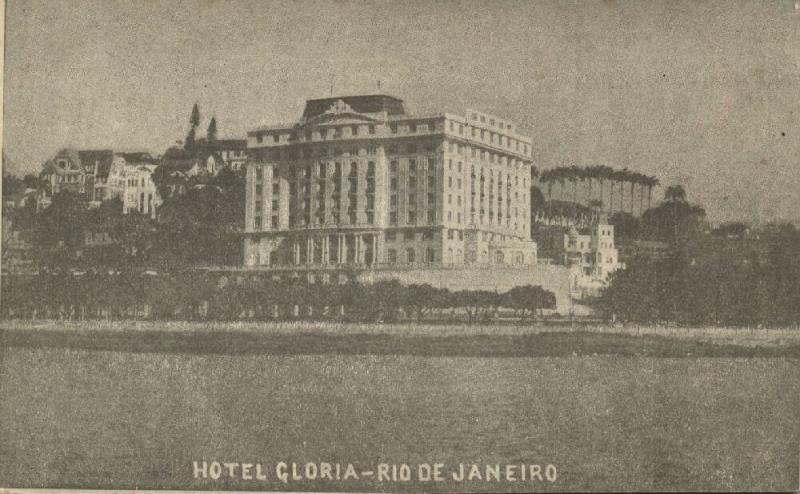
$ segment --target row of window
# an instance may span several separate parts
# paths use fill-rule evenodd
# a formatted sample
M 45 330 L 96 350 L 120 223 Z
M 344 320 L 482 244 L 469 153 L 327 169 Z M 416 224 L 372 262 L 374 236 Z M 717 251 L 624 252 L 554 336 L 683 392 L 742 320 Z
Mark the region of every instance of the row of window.
M 488 119 L 489 125 L 494 126 L 497 122 L 497 125 L 500 129 L 511 130 L 513 126 L 509 123 L 506 123 L 500 120 L 495 121 L 495 118 L 484 115 L 477 112 L 471 112 L 470 117 L 472 121 L 479 121 L 484 124 L 486 124 Z
M 285 160 L 293 160 L 318 157 L 341 156 L 375 155 L 378 149 L 374 146 L 314 146 L 308 147 L 276 148 L 263 151 L 257 155 L 262 158 L 274 161 Z M 469 154 L 472 158 L 503 165 L 515 166 L 523 164 L 523 160 L 497 152 L 449 141 L 447 145 L 447 151 L 463 155 Z M 386 151 L 388 155 L 407 154 L 414 154 L 418 152 L 435 152 L 440 148 L 435 140 L 426 140 L 422 142 L 410 142 L 403 144 L 391 143 L 386 145 Z
M 432 263 L 436 262 L 436 253 L 434 248 L 427 248 L 422 251 L 424 255 L 420 262 L 428 263 Z M 417 250 L 414 248 L 408 248 L 402 251 L 405 255 L 404 262 L 410 264 L 417 262 Z M 393 248 L 387 249 L 387 264 L 396 264 L 403 261 L 398 258 L 398 250 Z
M 369 156 L 378 154 L 375 146 L 360 147 L 354 146 L 347 146 L 343 147 L 339 146 L 332 147 L 324 146 L 317 147 L 283 148 L 270 149 L 260 152 L 257 156 L 261 159 L 265 159 L 273 161 L 331 157 L 338 156 Z
M 434 230 L 424 230 L 420 232 L 412 230 L 407 231 L 399 230 L 387 230 L 385 238 L 387 242 L 401 241 L 406 240 L 415 240 L 430 241 L 434 239 Z
M 302 133 L 293 132 L 268 134 L 269 133 L 258 133 L 256 137 L 257 143 L 262 143 L 271 137 L 272 143 L 291 142 L 297 141 L 298 137 L 303 137 L 305 142 L 352 137 L 360 135 L 374 135 L 376 132 L 376 127 L 373 123 L 368 125 L 350 125 L 330 127 L 323 127 L 312 130 L 307 130 Z
M 510 136 L 477 127 L 466 125 L 450 121 L 449 126 L 450 131 L 465 136 L 490 144 L 502 147 L 527 155 L 529 154 L 530 149 L 529 145 Z M 452 146 L 450 151 L 453 151 Z

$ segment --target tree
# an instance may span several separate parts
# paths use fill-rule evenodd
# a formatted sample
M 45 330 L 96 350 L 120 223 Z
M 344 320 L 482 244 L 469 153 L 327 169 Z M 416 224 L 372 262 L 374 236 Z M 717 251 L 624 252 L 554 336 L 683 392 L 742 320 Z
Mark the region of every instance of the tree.
M 609 224 L 613 225 L 615 237 L 618 241 L 622 241 L 635 238 L 639 238 L 640 234 L 640 221 L 630 213 L 621 211 L 613 214 L 609 219 Z
M 527 285 L 515 287 L 503 294 L 503 298 L 504 304 L 515 310 L 523 321 L 529 316 L 534 317 L 539 310 L 544 309 L 554 309 L 556 305 L 556 299 L 553 293 L 544 289 L 540 286 Z
M 682 186 L 676 185 L 666 189 L 664 201 L 656 207 L 648 209 L 642 216 L 642 225 L 649 237 L 669 241 L 675 241 L 687 238 L 691 235 L 700 231 L 705 217 L 705 211 L 701 206 L 690 204 L 687 200 L 686 193 Z
M 192 112 L 190 118 L 190 123 L 192 128 L 195 128 L 199 126 L 200 120 L 200 115 L 199 108 L 197 103 L 195 103 L 193 107 Z
M 37 175 L 31 174 L 27 174 L 22 178 L 25 188 L 32 189 L 37 189 L 39 185 L 39 179 Z
M 195 147 L 196 141 L 195 136 L 196 132 L 195 127 L 191 127 L 184 142 L 184 148 L 187 150 L 191 150 Z
M 34 244 L 37 248 L 37 253 L 45 265 L 64 267 L 75 252 L 83 243 L 84 228 L 87 220 L 87 204 L 84 195 L 67 191 L 61 191 L 53 196 L 51 203 L 39 216 L 34 233 Z
M 196 144 L 196 130 L 199 125 L 200 121 L 200 117 L 199 108 L 196 102 L 193 107 L 192 112 L 190 118 L 190 128 L 187 134 L 187 136 L 184 142 L 184 149 L 189 150 L 193 150 Z
M 208 143 L 214 143 L 217 139 L 217 125 L 215 117 L 212 118 L 207 129 L 207 139 Z
M 3 173 L 2 180 L 2 193 L 4 200 L 20 191 L 24 189 L 24 184 L 23 180 L 12 174 Z
M 407 286 L 404 292 L 403 306 L 408 315 L 416 314 L 418 322 L 421 322 L 424 316 L 428 314 L 435 308 L 441 305 L 439 298 L 439 290 L 428 284 L 412 284 Z
M 685 190 L 682 185 L 674 185 L 667 188 L 665 192 L 664 200 L 669 203 L 685 203 L 687 198 Z

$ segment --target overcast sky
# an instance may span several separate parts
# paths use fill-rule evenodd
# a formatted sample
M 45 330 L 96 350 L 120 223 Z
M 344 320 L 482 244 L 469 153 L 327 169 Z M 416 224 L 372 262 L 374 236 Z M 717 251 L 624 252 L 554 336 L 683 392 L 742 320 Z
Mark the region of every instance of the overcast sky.
M 533 138 L 536 166 L 604 164 L 655 175 L 665 183 L 684 182 L 691 200 L 704 204 L 712 220 L 800 217 L 800 4 L 792 0 L 755 1 L 619 2 L 314 2 L 218 1 L 8 0 L 6 16 L 4 147 L 17 173 L 34 171 L 60 147 L 163 150 L 185 134 L 192 103 L 200 103 L 204 130 L 211 113 L 217 117 L 221 136 L 241 137 L 257 125 L 298 119 L 306 99 L 346 94 L 375 93 L 380 79 L 382 92 L 403 98 L 414 112 L 459 112 L 469 107 L 510 118 Z

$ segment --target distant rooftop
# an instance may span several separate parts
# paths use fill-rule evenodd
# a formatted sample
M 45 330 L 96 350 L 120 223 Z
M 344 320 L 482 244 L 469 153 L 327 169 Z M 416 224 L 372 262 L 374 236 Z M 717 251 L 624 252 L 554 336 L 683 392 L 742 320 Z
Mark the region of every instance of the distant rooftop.
M 377 113 L 385 111 L 390 115 L 401 115 L 405 114 L 403 100 L 390 95 L 378 95 L 341 96 L 319 99 L 307 100 L 303 116 L 305 118 L 312 118 L 323 114 L 336 107 L 339 101 L 343 102 L 348 107 L 357 113 Z

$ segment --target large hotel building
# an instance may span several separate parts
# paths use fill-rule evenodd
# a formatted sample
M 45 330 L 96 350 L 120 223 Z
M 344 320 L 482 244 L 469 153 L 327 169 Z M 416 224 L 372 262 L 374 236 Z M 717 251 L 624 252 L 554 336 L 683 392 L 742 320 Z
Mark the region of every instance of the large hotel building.
M 531 138 L 517 134 L 513 122 L 468 109 L 465 116 L 446 114 L 417 116 L 407 115 L 402 100 L 384 94 L 308 100 L 303 115 L 297 123 L 264 127 L 248 132 L 248 154 L 244 246 L 245 266 L 358 266 L 463 265 L 536 265 L 536 244 L 531 241 L 530 224 Z

